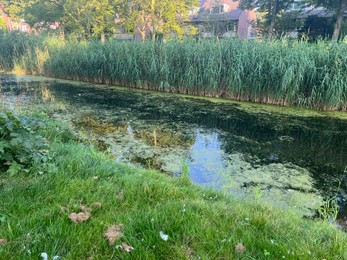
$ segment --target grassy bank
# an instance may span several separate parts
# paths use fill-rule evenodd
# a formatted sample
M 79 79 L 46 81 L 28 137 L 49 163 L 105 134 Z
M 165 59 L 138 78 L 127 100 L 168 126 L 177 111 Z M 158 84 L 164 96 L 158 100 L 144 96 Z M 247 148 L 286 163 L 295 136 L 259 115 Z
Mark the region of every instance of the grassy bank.
M 312 44 L 305 42 L 274 41 L 269 43 L 261 43 L 250 41 L 242 41 L 235 39 L 216 41 L 196 41 L 190 40 L 181 42 L 177 41 L 153 44 L 149 42 L 124 42 L 110 41 L 103 45 L 99 42 L 64 42 L 56 38 L 42 38 L 12 34 L 0 34 L 0 69 L 23 71 L 29 73 L 44 75 L 62 78 L 150 89 L 156 90 L 205 96 L 221 96 L 233 99 L 274 104 L 290 105 L 329 110 L 347 110 L 347 60 L 346 55 L 347 45 L 342 43 L 333 45 L 329 43 L 323 42 Z
M 42 169 L 36 163 L 24 165 L 21 171 L 13 172 L 2 168 L 0 175 L 0 259 L 36 259 L 45 251 L 50 257 L 59 256 L 63 259 L 282 259 L 342 259 L 346 257 L 347 236 L 327 221 L 302 219 L 290 212 L 284 212 L 262 203 L 258 200 L 246 202 L 236 200 L 219 192 L 204 190 L 192 184 L 185 178 L 174 178 L 160 174 L 153 170 L 146 170 L 116 163 L 110 158 L 89 146 L 75 142 L 65 127 L 58 122 L 45 123 L 45 117 L 40 114 L 28 131 L 32 135 L 38 135 L 51 141 L 49 148 L 44 148 L 46 153 L 50 155 L 47 163 L 50 167 Z M 113 233 L 115 241 L 112 247 L 108 240 Z M 25 117 L 19 116 L 21 125 L 26 125 Z M 42 153 L 42 146 L 35 146 L 36 152 Z M 126 252 L 126 245 L 135 248 L 130 252 Z M 168 236 L 167 240 L 159 235 L 161 231 Z M 70 213 L 80 213 L 80 219 Z M 2 136 L 2 145 L 8 140 Z M 114 229 L 106 231 L 115 224 Z

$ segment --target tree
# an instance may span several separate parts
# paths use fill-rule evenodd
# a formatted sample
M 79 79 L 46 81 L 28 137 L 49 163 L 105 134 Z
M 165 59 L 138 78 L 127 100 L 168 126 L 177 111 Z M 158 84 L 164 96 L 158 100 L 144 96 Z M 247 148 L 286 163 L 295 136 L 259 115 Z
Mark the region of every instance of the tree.
M 109 31 L 115 26 L 114 19 L 119 6 L 119 0 L 14 0 L 12 1 L 7 1 L 6 8 L 12 17 L 19 19 L 19 18 L 23 18 L 32 26 L 40 26 L 49 25 L 54 22 L 58 22 L 61 29 L 79 38 L 83 39 L 88 38 L 92 35 L 99 37 L 104 41 L 105 31 Z
M 0 1 L 0 30 L 6 30 L 7 26 L 6 28 L 6 22 L 3 16 L 3 12 L 2 10 L 4 2 L 3 4 L 1 0 Z
M 107 32 L 112 31 L 112 30 L 115 26 L 115 19 L 117 11 L 119 11 L 120 6 L 120 2 L 116 0 L 94 0 L 93 3 L 94 14 L 93 19 L 93 35 L 101 38 L 101 40 L 104 44 L 105 40 L 105 32 Z
M 6 30 L 6 23 L 4 18 L 2 17 L 0 17 L 0 30 Z
M 273 37 L 274 30 L 276 26 L 276 23 L 278 20 L 291 5 L 295 0 L 240 0 L 239 8 L 251 10 L 256 8 L 257 12 L 264 13 L 263 17 L 264 19 L 263 21 L 259 21 L 261 27 L 261 23 L 267 27 L 268 41 Z
M 188 18 L 189 10 L 198 5 L 198 0 L 178 0 L 174 1 L 170 0 L 123 0 L 123 12 L 120 13 L 120 17 L 123 23 L 129 30 L 133 30 L 139 32 L 141 35 L 142 40 L 144 40 L 148 29 L 151 33 L 154 41 L 159 34 L 166 34 L 172 32 L 182 35 L 183 31 L 183 24 Z
M 332 41 L 335 42 L 338 40 L 343 22 L 344 17 L 344 13 L 347 9 L 347 0 L 306 0 L 307 3 L 313 5 L 317 7 L 324 7 L 328 10 L 334 12 L 336 20 L 332 37 Z

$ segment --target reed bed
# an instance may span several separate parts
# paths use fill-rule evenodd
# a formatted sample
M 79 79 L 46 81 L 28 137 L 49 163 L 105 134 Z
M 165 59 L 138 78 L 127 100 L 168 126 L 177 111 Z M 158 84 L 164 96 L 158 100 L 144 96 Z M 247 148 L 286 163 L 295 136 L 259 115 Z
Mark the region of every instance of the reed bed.
M 0 69 L 10 70 L 17 66 L 29 73 L 99 83 L 112 84 L 163 91 L 205 96 L 224 97 L 239 100 L 275 104 L 300 106 L 318 109 L 331 110 L 347 110 L 347 45 L 342 43 L 338 44 L 333 44 L 323 41 L 313 44 L 302 41 L 279 40 L 266 43 L 233 39 L 196 41 L 198 40 L 171 41 L 166 43 L 109 41 L 104 44 L 100 42 L 63 42 L 57 38 L 43 38 L 9 33 L 0 35 Z

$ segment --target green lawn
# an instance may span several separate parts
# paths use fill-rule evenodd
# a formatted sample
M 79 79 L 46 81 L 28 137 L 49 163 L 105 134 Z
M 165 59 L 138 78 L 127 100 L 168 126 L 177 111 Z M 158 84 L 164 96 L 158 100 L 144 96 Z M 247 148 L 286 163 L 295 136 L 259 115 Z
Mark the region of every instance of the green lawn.
M 262 203 L 259 199 L 252 201 L 238 201 L 220 192 L 202 189 L 190 183 L 187 178 L 171 177 L 152 170 L 146 170 L 116 163 L 113 159 L 89 146 L 74 141 L 53 122 L 40 133 L 52 140 L 50 147 L 55 167 L 49 167 L 49 172 L 41 174 L 37 172 L 12 174 L 1 172 L 0 177 L 0 259 L 39 259 L 43 252 L 47 253 L 50 259 L 57 255 L 62 259 L 347 259 L 347 234 L 336 229 L 333 224 L 322 220 L 306 220 L 297 216 L 292 212 L 285 212 Z M 111 247 L 105 235 L 106 231 L 113 226 L 119 229 L 113 232 L 115 237 L 120 237 Z M 71 213 L 80 213 L 86 220 L 77 224 L 69 218 Z M 160 232 L 169 236 L 167 241 L 161 238 Z M 126 245 L 132 246 L 134 250 L 126 252 Z

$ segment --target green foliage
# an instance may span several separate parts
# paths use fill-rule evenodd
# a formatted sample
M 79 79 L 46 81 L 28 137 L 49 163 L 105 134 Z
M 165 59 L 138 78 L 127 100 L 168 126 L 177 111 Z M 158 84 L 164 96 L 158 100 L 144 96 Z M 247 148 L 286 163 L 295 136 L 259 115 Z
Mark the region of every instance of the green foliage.
M 38 38 L 13 34 L 0 34 L 0 58 L 0 68 L 7 69 L 13 69 L 16 62 L 24 71 L 62 78 L 150 89 L 162 91 L 207 96 L 219 96 L 239 100 L 274 104 L 293 105 L 326 110 L 347 110 L 347 58 L 345 54 L 347 50 L 347 45 L 341 43 L 332 45 L 327 42 L 320 41 L 314 44 L 303 41 L 292 41 L 282 40 L 267 42 L 258 42 L 229 39 L 213 41 L 197 41 L 193 40 L 177 41 L 170 41 L 166 43 L 107 41 L 104 45 L 99 42 L 72 42 L 64 44 Z
M 188 12 L 194 6 L 198 5 L 198 0 L 180 0 L 176 1 L 164 0 L 159 1 L 153 0 L 91 0 L 57 0 L 53 1 L 37 0 L 28 1 L 24 0 L 15 0 L 7 3 L 7 10 L 14 19 L 23 18 L 33 26 L 43 27 L 53 22 L 60 22 L 59 27 L 76 39 L 90 39 L 92 36 L 101 37 L 103 42 L 105 33 L 112 33 L 120 23 L 133 32 L 140 32 L 146 34 L 146 29 L 149 25 L 152 30 L 152 35 L 175 32 L 181 35 L 184 21 L 187 19 Z
M 185 161 L 182 161 L 181 170 L 181 175 L 180 177 L 182 182 L 186 183 L 190 183 L 189 166 L 187 160 L 183 160 Z
M 336 221 L 338 216 L 339 208 L 338 202 L 336 197 L 332 197 L 325 200 L 323 205 L 320 207 L 318 209 L 319 216 L 323 219 L 332 222 Z
M 198 5 L 198 0 L 178 0 L 174 1 L 168 0 L 122 0 L 122 6 L 120 14 L 120 18 L 123 24 L 127 29 L 141 34 L 142 40 L 145 40 L 146 36 L 146 32 L 149 28 L 151 32 L 153 40 L 157 35 L 168 34 L 174 32 L 181 36 L 183 32 L 184 23 L 188 18 L 188 12 Z
M 98 36 L 112 30 L 115 26 L 114 20 L 118 9 L 119 4 L 119 0 L 95 0 L 91 1 L 83 0 L 57 0 L 53 1 L 37 0 L 30 1 L 22 0 L 14 0 L 7 3 L 6 11 L 15 19 L 23 18 L 32 26 L 43 27 L 47 29 L 51 23 L 59 22 L 59 30 L 69 33 L 71 37 L 82 39 L 90 38 L 93 35 Z
M 0 30 L 6 30 L 6 24 L 4 18 L 0 16 Z M 1 12 L 0 14 L 1 16 Z
M 34 58 L 35 54 L 35 48 L 41 47 L 43 43 L 42 39 L 38 37 L 34 37 L 25 35 L 26 34 L 15 33 L 4 31 L 0 31 L 0 70 L 10 70 L 14 69 L 15 65 L 21 62 L 25 59 Z
M 0 115 L 0 155 L 1 171 L 7 171 L 10 175 L 14 175 L 22 171 L 28 172 L 36 169 L 39 173 L 43 173 L 46 170 L 51 169 L 50 161 L 51 159 L 48 148 L 48 144 L 46 139 L 36 133 L 43 124 L 43 122 L 39 120 L 30 118 L 26 116 L 19 116 L 10 112 L 2 112 Z

